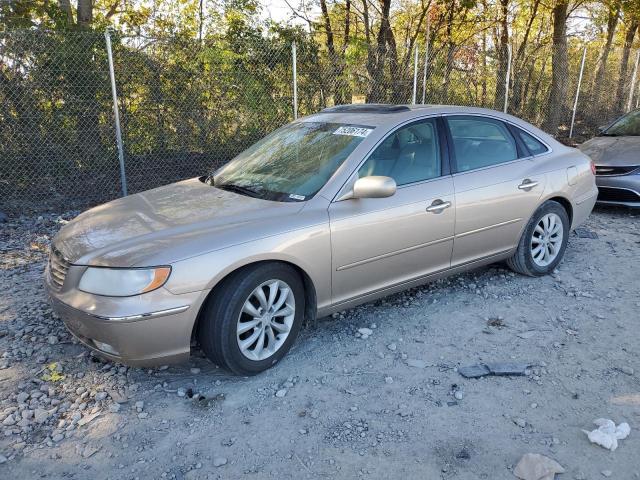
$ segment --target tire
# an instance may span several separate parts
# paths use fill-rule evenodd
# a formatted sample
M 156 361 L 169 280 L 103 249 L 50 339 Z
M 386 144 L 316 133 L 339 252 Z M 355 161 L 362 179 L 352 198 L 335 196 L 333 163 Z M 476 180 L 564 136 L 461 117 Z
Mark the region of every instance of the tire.
M 526 226 L 514 255 L 505 262 L 515 272 L 529 276 L 541 276 L 551 273 L 562 260 L 567 246 L 570 229 L 570 220 L 567 212 L 562 205 L 554 201 L 546 201 L 536 210 Z M 557 235 L 549 235 L 550 232 L 556 230 L 554 226 L 547 232 L 545 223 L 547 218 L 562 223 Z M 545 252 L 537 249 L 541 247 L 544 251 L 546 245 L 553 245 L 547 250 L 553 253 L 553 259 L 551 254 L 545 259 Z M 562 237 L 558 240 L 557 236 L 561 232 Z M 555 245 L 553 242 L 555 237 Z
M 285 264 L 275 262 L 246 267 L 234 273 L 215 288 L 207 301 L 198 325 L 198 340 L 203 351 L 212 362 L 238 375 L 248 376 L 258 374 L 276 364 L 289 350 L 295 341 L 303 322 L 305 307 L 305 299 L 302 280 L 295 269 Z M 255 334 L 258 338 L 243 350 L 239 343 L 248 343 Z M 276 283 L 277 294 L 270 296 L 271 288 Z M 268 310 L 262 307 L 269 304 L 272 299 L 272 309 Z M 247 330 L 239 334 L 240 329 Z M 264 348 L 259 348 L 260 341 Z M 262 290 L 262 298 L 258 291 Z

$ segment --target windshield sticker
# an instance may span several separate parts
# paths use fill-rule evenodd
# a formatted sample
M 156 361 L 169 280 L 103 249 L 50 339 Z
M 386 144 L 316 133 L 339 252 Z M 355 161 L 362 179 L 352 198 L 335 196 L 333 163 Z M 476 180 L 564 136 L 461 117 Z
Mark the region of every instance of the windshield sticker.
M 332 133 L 335 135 L 341 135 L 361 137 L 367 137 L 373 129 L 361 127 L 346 126 L 342 126 Z
M 305 200 L 306 197 L 302 195 L 295 194 L 291 194 L 290 193 L 289 198 L 296 200 Z

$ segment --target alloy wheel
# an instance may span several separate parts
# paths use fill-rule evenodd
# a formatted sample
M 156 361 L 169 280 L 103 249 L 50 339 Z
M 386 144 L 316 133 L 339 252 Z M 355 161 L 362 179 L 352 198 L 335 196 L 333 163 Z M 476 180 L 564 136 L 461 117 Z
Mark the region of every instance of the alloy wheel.
M 256 361 L 264 360 L 270 357 L 283 345 L 290 333 L 295 317 L 295 297 L 289 285 L 281 280 L 274 279 L 264 282 L 256 287 L 245 301 L 237 322 L 237 341 L 241 352 L 246 358 Z
M 562 220 L 556 213 L 548 213 L 541 218 L 534 229 L 531 240 L 530 246 L 532 258 L 535 264 L 541 267 L 545 267 L 551 264 L 557 257 L 562 246 L 564 231 Z

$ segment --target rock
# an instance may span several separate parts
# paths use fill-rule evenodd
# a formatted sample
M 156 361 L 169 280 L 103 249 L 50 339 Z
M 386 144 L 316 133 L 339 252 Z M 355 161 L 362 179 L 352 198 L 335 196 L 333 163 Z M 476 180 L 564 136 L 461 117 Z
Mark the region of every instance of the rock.
M 8 220 L 8 215 L 1 211 L 0 212 L 0 223 L 6 223 Z M 2 462 L 0 462 L 0 463 L 4 463 Z M 6 459 L 5 460 L 6 462 Z
M 92 456 L 100 450 L 100 447 L 95 447 L 90 445 L 86 445 L 83 450 L 81 454 L 83 458 L 88 458 Z
M 64 435 L 59 433 L 54 435 L 53 434 L 52 440 L 57 443 L 63 440 L 64 439 Z
M 526 422 L 524 419 L 520 418 L 513 418 L 512 420 L 514 424 L 515 424 L 519 427 L 522 428 L 526 427 Z
M 281 398 L 285 396 L 286 396 L 287 392 L 288 392 L 287 389 L 279 389 L 275 394 L 276 397 Z
M 39 408 L 35 410 L 34 415 L 34 421 L 37 423 L 41 423 L 39 424 L 46 422 L 50 415 L 48 411 Z
M 58 337 L 54 335 L 52 335 L 47 337 L 47 341 L 50 345 L 54 345 L 58 343 L 59 341 Z
M 428 363 L 422 360 L 418 359 L 409 359 L 408 358 L 407 363 L 408 366 L 422 369 L 427 367 Z
M 227 458 L 223 457 L 214 457 L 213 460 L 213 466 L 216 467 L 220 467 L 227 464 Z
M 137 415 L 139 419 L 144 419 L 148 418 L 149 414 L 148 412 L 141 412 Z
M 3 464 L 7 462 L 7 457 L 4 457 L 6 456 L 0 454 L 0 464 Z
M 141 412 L 144 408 L 144 401 L 136 401 L 135 403 L 135 407 L 138 413 Z
M 529 330 L 527 331 L 521 332 L 516 334 L 516 336 L 522 339 L 529 339 L 535 336 L 538 332 L 535 330 Z
M 463 398 L 463 393 L 461 391 L 457 390 L 456 392 L 455 390 L 454 397 L 458 400 L 462 400 Z
M 385 383 L 389 384 L 393 383 L 393 378 L 390 376 L 388 376 L 384 378 L 385 382 Z
M 632 367 L 626 366 L 621 366 L 616 368 L 623 373 L 630 376 L 634 375 L 634 370 Z
M 18 403 L 25 403 L 28 399 L 30 395 L 26 392 L 20 392 L 17 396 L 16 400 L 17 400 Z
M 107 392 L 98 392 L 95 397 L 95 400 L 97 401 L 101 401 L 107 398 Z
M 180 397 L 185 397 L 186 395 L 186 389 L 182 387 L 179 387 L 177 390 L 177 395 Z
M 358 329 L 358 332 L 361 336 L 361 338 L 365 339 L 372 335 L 373 332 L 374 331 L 369 328 L 363 327 L 365 328 L 362 328 Z
M 391 343 L 386 347 L 391 351 L 396 351 L 397 349 L 397 345 L 395 343 Z
M 129 399 L 127 397 L 119 393 L 117 390 L 113 389 L 108 389 L 107 392 L 109 396 L 110 396 L 112 400 L 120 404 L 122 403 L 126 403 Z
M 527 453 L 519 461 L 514 470 L 514 475 L 521 480 L 553 480 L 556 473 L 564 473 L 565 471 L 563 467 L 554 460 L 548 457 L 538 454 Z
M 117 413 L 120 411 L 121 407 L 122 406 L 118 403 L 114 403 L 110 405 L 109 404 L 108 411 L 112 413 Z
M 3 426 L 11 426 L 15 424 L 16 422 L 15 418 L 11 415 L 9 415 L 2 421 Z
M 605 477 L 611 477 L 613 472 L 610 470 L 604 470 L 600 473 Z
M 86 416 L 82 418 L 78 421 L 78 426 L 83 426 L 89 423 L 100 415 L 101 415 L 101 411 L 99 411 L 92 414 Z
M 200 373 L 201 369 L 196 367 L 190 369 L 191 374 L 193 374 L 195 375 Z

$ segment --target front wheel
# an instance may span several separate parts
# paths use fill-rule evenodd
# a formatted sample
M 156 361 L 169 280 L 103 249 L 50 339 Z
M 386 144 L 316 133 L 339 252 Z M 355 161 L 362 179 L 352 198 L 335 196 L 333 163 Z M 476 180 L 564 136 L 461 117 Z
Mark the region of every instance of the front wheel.
M 304 291 L 300 277 L 293 267 L 280 263 L 265 263 L 245 268 L 233 274 L 222 283 L 212 294 L 206 305 L 199 323 L 198 338 L 201 346 L 208 358 L 218 365 L 240 375 L 253 375 L 268 369 L 284 356 L 292 346 L 300 330 L 305 309 Z
M 507 262 L 508 266 L 517 273 L 530 276 L 541 276 L 552 272 L 563 258 L 568 241 L 570 225 L 569 217 L 564 207 L 555 201 L 547 201 L 539 207 L 529 221 L 523 233 L 515 253 Z

